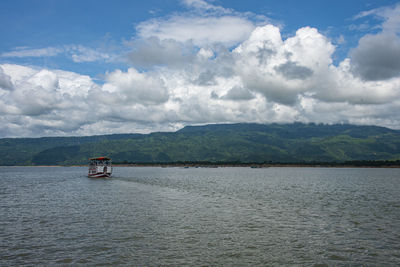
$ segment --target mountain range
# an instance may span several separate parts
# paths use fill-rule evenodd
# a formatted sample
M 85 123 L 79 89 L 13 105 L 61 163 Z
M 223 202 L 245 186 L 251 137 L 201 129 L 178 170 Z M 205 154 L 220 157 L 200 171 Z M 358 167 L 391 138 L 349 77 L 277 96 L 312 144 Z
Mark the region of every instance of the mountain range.
M 238 124 L 214 124 L 199 126 L 187 126 L 175 132 L 156 132 L 148 134 L 121 134 L 75 137 L 10 138 L 0 138 L 0 165 L 67 165 L 86 164 L 89 158 L 99 156 L 110 156 L 115 163 L 149 163 L 204 162 L 235 163 L 307 163 L 314 162 L 337 163 L 351 161 L 400 161 L 400 131 L 376 126 L 360 126 L 345 124 L 336 124 L 332 125 L 295 123 L 287 124 L 266 124 L 240 123 Z

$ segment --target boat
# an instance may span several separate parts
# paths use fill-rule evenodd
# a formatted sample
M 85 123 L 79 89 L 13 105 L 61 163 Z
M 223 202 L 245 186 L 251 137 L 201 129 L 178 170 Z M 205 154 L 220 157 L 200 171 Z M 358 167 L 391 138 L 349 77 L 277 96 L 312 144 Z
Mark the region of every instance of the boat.
M 106 178 L 111 176 L 112 172 L 112 170 L 111 159 L 107 157 L 99 157 L 95 158 L 90 158 L 89 161 L 89 168 L 88 177 L 95 178 Z

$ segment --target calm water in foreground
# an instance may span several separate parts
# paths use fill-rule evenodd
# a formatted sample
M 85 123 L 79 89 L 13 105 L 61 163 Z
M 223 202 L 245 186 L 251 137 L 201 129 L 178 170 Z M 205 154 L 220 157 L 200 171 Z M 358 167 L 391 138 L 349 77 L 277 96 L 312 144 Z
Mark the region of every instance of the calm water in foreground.
M 308 266 L 353 265 L 375 266 L 400 265 L 400 169 L 310 168 L 270 168 L 262 169 L 240 168 L 159 168 L 147 167 L 133 168 L 125 167 L 115 168 L 113 179 L 91 179 L 86 177 L 87 168 L 75 167 L 0 167 L 0 266 L 35 265 L 115 265 L 150 266 L 186 265 L 239 266 L 302 265 Z

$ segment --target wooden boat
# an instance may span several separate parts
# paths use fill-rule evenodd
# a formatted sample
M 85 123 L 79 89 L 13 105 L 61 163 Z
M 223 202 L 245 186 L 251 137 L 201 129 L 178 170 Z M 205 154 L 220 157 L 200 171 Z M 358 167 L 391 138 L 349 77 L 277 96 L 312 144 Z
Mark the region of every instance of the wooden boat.
M 111 176 L 112 172 L 111 159 L 107 157 L 98 157 L 96 158 L 90 158 L 89 161 L 89 168 L 88 177 L 97 178 L 106 178 Z

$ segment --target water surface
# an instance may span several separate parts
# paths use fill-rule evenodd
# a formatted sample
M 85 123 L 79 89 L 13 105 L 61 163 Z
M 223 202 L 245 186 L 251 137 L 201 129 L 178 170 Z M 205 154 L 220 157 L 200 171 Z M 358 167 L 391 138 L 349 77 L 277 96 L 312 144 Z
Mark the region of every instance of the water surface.
M 317 265 L 400 265 L 400 169 L 314 168 L 270 168 L 262 169 L 240 168 L 185 168 L 128 167 L 114 168 L 113 179 L 91 179 L 86 177 L 87 169 L 79 167 L 0 167 L 0 265 L 126 265 L 143 266 L 210 265 L 214 266 Z

